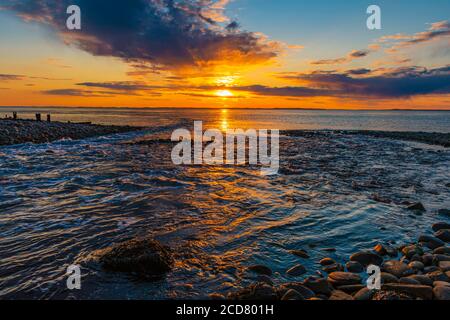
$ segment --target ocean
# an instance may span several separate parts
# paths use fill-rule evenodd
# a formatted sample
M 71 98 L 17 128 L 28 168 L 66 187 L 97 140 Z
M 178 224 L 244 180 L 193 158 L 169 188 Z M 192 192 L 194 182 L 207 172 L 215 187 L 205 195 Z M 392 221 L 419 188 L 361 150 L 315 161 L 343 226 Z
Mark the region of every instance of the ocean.
M 437 210 L 450 207 L 450 153 L 448 149 L 415 143 L 334 132 L 319 132 L 305 136 L 281 137 L 280 142 L 281 169 L 278 175 L 260 176 L 258 168 L 250 166 L 174 166 L 170 159 L 171 145 L 163 142 L 139 143 L 199 120 L 217 128 L 320 129 L 358 129 L 450 132 L 450 112 L 254 110 L 108 109 L 61 108 L 51 109 L 18 109 L 20 117 L 32 117 L 35 111 L 52 114 L 54 120 L 149 126 L 148 130 L 76 141 L 64 140 L 38 145 L 28 144 L 0 147 L 0 298 L 74 299 L 202 299 L 213 293 L 226 294 L 257 281 L 255 275 L 247 271 L 247 266 L 261 264 L 272 268 L 274 283 L 300 280 L 317 272 L 320 258 L 331 257 L 341 263 L 358 250 L 371 249 L 379 242 L 394 246 L 414 241 L 419 234 L 430 232 L 430 224 L 447 218 L 438 215 Z M 173 250 L 176 262 L 173 271 L 156 282 L 143 281 L 125 274 L 106 272 L 89 261 L 93 251 L 140 236 L 152 236 Z M 70 291 L 66 289 L 66 268 L 74 263 L 82 266 L 82 290 Z M 308 271 L 301 279 L 286 275 L 286 270 L 301 262 Z M 406 209 L 407 204 L 421 201 L 428 210 L 419 215 Z M 301 249 L 307 251 L 311 259 L 302 259 L 289 252 Z M 0 112 L 7 113 L 14 109 L 0 108 Z

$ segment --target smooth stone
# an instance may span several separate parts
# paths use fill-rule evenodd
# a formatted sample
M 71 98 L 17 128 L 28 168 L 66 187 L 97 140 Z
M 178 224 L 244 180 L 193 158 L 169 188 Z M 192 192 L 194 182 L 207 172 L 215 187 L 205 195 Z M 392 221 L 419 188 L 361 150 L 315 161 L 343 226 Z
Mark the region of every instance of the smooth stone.
M 370 290 L 366 287 L 365 287 L 360 290 L 353 296 L 355 300 L 362 301 L 367 301 L 371 300 L 374 295 L 375 291 L 374 290 Z
M 158 242 L 150 238 L 140 238 L 113 245 L 112 247 L 96 251 L 92 254 L 98 257 L 100 263 L 105 270 L 116 272 L 134 273 L 144 277 L 159 277 L 170 271 L 174 262 L 173 256 L 169 249 Z
M 406 271 L 408 270 L 408 266 L 404 263 L 399 261 L 397 261 L 391 260 L 393 261 L 388 261 L 384 262 L 381 269 L 385 272 L 389 273 L 399 278 L 405 275 Z
M 442 286 L 450 286 L 450 283 L 448 282 L 440 281 L 436 281 L 433 283 L 433 287 Z
M 418 202 L 419 203 L 416 203 L 407 207 L 407 210 L 414 211 L 425 212 L 426 210 L 426 209 L 422 203 Z
M 381 279 L 381 283 L 383 284 L 392 283 L 398 283 L 399 281 L 399 279 L 395 276 L 389 273 L 383 272 L 380 275 Z
M 358 275 L 354 273 L 342 272 L 334 272 L 329 275 L 328 280 L 331 284 L 335 287 L 346 285 L 350 285 L 361 284 L 361 277 Z
M 438 262 L 445 261 L 450 261 L 450 256 L 446 255 L 436 254 L 437 255 L 433 255 L 433 263 L 438 264 Z
M 376 254 L 371 252 L 365 251 L 361 252 L 359 252 L 354 254 L 350 257 L 350 261 L 358 262 L 364 266 L 367 266 L 372 264 L 375 265 L 379 266 L 383 263 L 383 258 Z
M 269 276 L 261 274 L 259 275 L 258 275 L 256 279 L 258 281 L 256 282 L 265 283 L 271 285 L 273 285 L 274 284 L 272 280 Z
M 413 279 L 419 282 L 420 284 L 428 286 L 432 286 L 433 285 L 433 281 L 428 277 L 424 275 L 412 275 L 407 278 L 409 278 Z
M 310 257 L 306 251 L 302 250 L 290 250 L 289 252 L 294 255 L 300 257 L 300 258 L 309 259 Z
M 334 301 L 341 301 L 354 300 L 354 298 L 350 295 L 344 292 L 339 290 L 334 290 L 336 291 L 333 291 L 331 296 L 329 300 Z
M 351 261 L 346 263 L 346 267 L 349 272 L 356 273 L 360 273 L 364 272 L 364 268 L 363 265 L 358 262 Z
M 278 291 L 280 292 L 282 297 L 288 290 L 294 290 L 299 293 L 305 298 L 303 299 L 309 299 L 315 296 L 315 293 L 310 289 L 301 283 L 297 282 L 290 282 L 292 283 L 288 283 L 281 285 Z
M 450 242 L 450 229 L 442 229 L 435 233 L 435 237 L 445 242 Z
M 322 259 L 319 263 L 323 266 L 327 266 L 331 265 L 336 264 L 336 261 L 334 259 L 330 258 L 327 257 L 327 258 Z
M 428 253 L 427 253 L 422 256 L 422 262 L 423 262 L 425 266 L 431 266 L 433 263 L 433 255 Z
M 273 272 L 269 267 L 262 265 L 252 265 L 254 266 L 250 266 L 246 269 L 248 270 L 255 273 L 264 275 L 269 276 L 270 276 L 274 273 Z
M 281 301 L 292 301 L 305 300 L 305 299 L 300 293 L 295 290 L 291 289 L 290 289 L 282 296 Z
M 272 301 L 277 300 L 278 297 L 275 288 L 265 283 L 255 283 L 246 288 L 240 290 L 229 294 L 228 297 L 229 300 L 261 300 L 268 301 L 266 300 Z
M 439 265 L 438 265 L 440 269 L 444 272 L 450 271 L 450 261 L 443 261 L 439 262 Z
M 446 282 L 450 281 L 450 280 L 446 273 L 443 272 L 439 270 L 437 271 L 436 271 L 429 273 L 426 274 L 433 282 L 438 281 L 442 281 Z
M 356 292 L 357 292 L 366 287 L 365 285 L 359 284 L 357 285 L 349 285 L 341 286 L 337 287 L 337 289 L 344 292 L 348 294 L 353 294 Z
M 439 211 L 438 209 L 438 214 L 441 215 L 448 217 L 450 217 L 450 210 L 448 209 L 440 209 Z
M 331 293 L 331 288 L 329 282 L 325 279 L 321 278 L 317 279 L 310 277 L 303 282 L 303 284 L 317 294 L 322 294 L 328 297 Z
M 436 300 L 445 301 L 449 301 L 450 299 L 450 287 L 446 286 L 438 286 L 433 289 L 433 293 L 434 297 Z
M 445 222 L 437 222 L 439 223 L 435 223 L 432 227 L 433 231 L 436 232 L 437 232 L 444 229 L 450 229 L 450 224 Z
M 401 250 L 404 255 L 409 259 L 413 257 L 416 254 L 423 255 L 423 250 L 421 247 L 414 245 L 408 245 L 410 246 L 406 246 Z
M 412 257 L 411 257 L 410 261 L 413 262 L 417 261 L 418 262 L 422 262 L 422 256 L 421 256 L 417 254 L 416 254 Z
M 323 271 L 329 274 L 330 273 L 340 271 L 344 271 L 344 267 L 340 264 L 334 263 L 336 264 L 329 265 L 322 268 Z
M 387 255 L 387 251 L 383 244 L 378 244 L 374 247 L 374 251 L 381 256 L 383 256 Z
M 216 301 L 226 300 L 226 297 L 224 295 L 216 293 L 213 293 L 208 295 L 209 299 Z
M 430 273 L 441 270 L 436 266 L 427 266 L 429 267 L 425 267 L 423 271 L 426 274 Z
M 420 285 L 422 284 L 418 281 L 414 279 L 408 277 L 404 277 L 400 279 L 399 278 L 399 283 L 407 284 Z
M 433 296 L 433 289 L 429 286 L 420 285 L 400 284 L 386 284 L 382 286 L 382 290 L 393 291 L 399 293 L 404 293 L 419 298 L 426 300 L 431 300 Z
M 307 272 L 306 268 L 302 265 L 299 264 L 295 266 L 286 271 L 286 275 L 287 274 L 290 276 L 297 277 L 302 275 L 306 273 Z
M 450 247 L 440 247 L 436 249 L 432 252 L 435 254 L 444 255 L 450 255 Z
M 425 244 L 427 247 L 433 250 L 440 247 L 445 246 L 445 242 L 433 236 L 427 235 L 421 235 L 418 241 Z
M 423 263 L 419 261 L 414 261 L 409 264 L 408 263 L 408 267 L 416 270 L 423 270 L 425 267 Z

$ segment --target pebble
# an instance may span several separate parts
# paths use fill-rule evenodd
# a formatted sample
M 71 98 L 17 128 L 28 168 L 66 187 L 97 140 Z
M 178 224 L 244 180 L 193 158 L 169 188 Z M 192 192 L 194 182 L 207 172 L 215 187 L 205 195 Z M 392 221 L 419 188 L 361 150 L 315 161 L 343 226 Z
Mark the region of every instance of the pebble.
M 306 251 L 302 250 L 290 250 L 289 252 L 294 255 L 300 257 L 300 258 L 309 259 L 310 257 Z
M 443 261 L 439 262 L 439 268 L 444 272 L 450 271 L 450 261 Z
M 371 252 L 366 251 L 362 251 L 354 254 L 350 257 L 350 261 L 358 262 L 364 266 L 367 266 L 372 264 L 378 266 L 382 264 L 383 260 L 383 258 L 376 254 Z
M 442 286 L 450 286 L 450 283 L 448 282 L 440 281 L 436 281 L 433 283 L 433 287 Z
M 406 246 L 401 250 L 404 255 L 409 259 L 413 257 L 416 254 L 423 255 L 423 250 L 420 246 L 412 245 L 408 245 L 410 246 Z
M 420 236 L 418 241 L 422 243 L 424 243 L 425 246 L 433 250 L 440 247 L 445 246 L 445 242 L 433 236 L 427 235 L 424 235 Z
M 287 274 L 290 276 L 297 277 L 302 275 L 306 273 L 307 272 L 305 267 L 302 265 L 299 264 L 295 266 L 286 271 L 286 275 Z
M 395 276 L 389 273 L 383 272 L 380 275 L 381 279 L 381 283 L 383 284 L 394 283 L 398 283 L 399 281 L 399 279 Z
M 374 290 L 370 290 L 366 287 L 365 287 L 360 290 L 353 296 L 355 300 L 362 301 L 366 301 L 371 300 L 374 295 L 375 291 Z
M 404 278 L 399 279 L 399 283 L 408 284 L 420 285 L 422 284 L 418 281 L 412 278 L 406 277 L 402 277 Z
M 364 269 L 363 265 L 358 262 L 350 261 L 351 262 L 347 262 L 346 267 L 349 272 L 356 273 L 361 273 L 365 270 Z
M 250 266 L 247 268 L 249 271 L 264 275 L 270 276 L 274 273 L 273 272 L 269 267 L 262 265 L 252 265 L 254 266 Z
M 331 265 L 336 264 L 336 261 L 334 259 L 330 258 L 326 258 L 322 259 L 319 263 L 323 266 L 327 266 Z
M 437 238 L 445 242 L 450 242 L 450 229 L 441 229 L 435 233 L 436 238 Z
M 438 270 L 439 271 L 435 271 L 430 273 L 425 274 L 434 282 L 437 281 L 442 281 L 446 282 L 450 281 L 449 277 L 444 273 L 442 271 Z
M 440 247 L 436 249 L 432 252 L 435 254 L 448 255 L 450 255 L 450 247 Z
M 419 261 L 414 261 L 409 264 L 408 265 L 409 268 L 417 270 L 423 270 L 425 267 L 423 263 Z
M 317 294 L 322 294 L 328 297 L 331 293 L 331 289 L 330 285 L 327 280 L 322 278 L 318 279 L 316 279 L 311 277 L 306 279 L 303 283 L 304 285 L 313 291 Z
M 333 286 L 337 287 L 341 286 L 350 285 L 361 284 L 361 277 L 358 275 L 354 273 L 342 272 L 334 272 L 329 275 L 328 280 Z
M 329 274 L 330 273 L 338 271 L 344 271 L 344 267 L 340 264 L 336 263 L 335 264 L 329 265 L 322 268 L 323 271 Z
M 353 294 L 359 291 L 364 288 L 368 287 L 367 286 L 360 284 L 356 285 L 349 285 L 341 286 L 337 287 L 337 289 L 349 294 Z
M 336 291 L 333 291 L 331 296 L 329 300 L 336 300 L 341 301 L 354 300 L 354 298 L 350 295 L 344 292 L 339 290 L 334 290 Z
M 433 289 L 433 294 L 436 300 L 447 301 L 449 301 L 450 299 L 450 287 L 446 286 L 438 286 Z
M 399 293 L 403 293 L 426 300 L 431 300 L 433 296 L 433 289 L 429 286 L 420 285 L 404 284 L 386 284 L 382 286 L 382 290 L 393 291 Z
M 436 232 L 437 232 L 443 229 L 450 229 L 450 224 L 445 222 L 437 222 L 439 223 L 435 223 L 432 227 L 433 231 Z
M 294 290 L 299 293 L 305 298 L 303 299 L 309 299 L 315 296 L 315 295 L 314 291 L 313 291 L 301 283 L 295 282 L 291 282 L 293 283 L 282 284 L 284 285 L 280 286 L 279 291 L 284 294 L 286 292 L 291 289 Z
M 382 270 L 395 276 L 399 278 L 405 275 L 406 271 L 408 270 L 408 266 L 404 263 L 399 261 L 395 261 L 393 260 L 391 261 L 386 261 L 382 266 Z
M 300 293 L 295 290 L 291 289 L 290 289 L 282 296 L 281 300 L 284 301 L 292 301 L 305 300 L 305 299 Z

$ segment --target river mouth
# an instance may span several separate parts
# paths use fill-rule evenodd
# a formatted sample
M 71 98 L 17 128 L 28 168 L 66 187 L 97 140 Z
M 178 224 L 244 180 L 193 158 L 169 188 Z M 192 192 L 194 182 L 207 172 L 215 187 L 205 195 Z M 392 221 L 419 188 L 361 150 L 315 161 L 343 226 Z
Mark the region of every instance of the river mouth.
M 317 262 L 328 255 L 341 262 L 358 250 L 371 248 L 378 242 L 396 244 L 412 242 L 438 218 L 437 210 L 450 207 L 449 169 L 450 151 L 444 148 L 433 148 L 408 142 L 334 132 L 323 132 L 306 136 L 281 136 L 280 141 L 280 173 L 274 176 L 261 176 L 258 167 L 214 166 L 173 166 L 170 157 L 171 144 L 160 142 L 149 144 L 128 143 L 138 140 L 154 139 L 154 132 L 139 132 L 79 141 L 61 141 L 49 144 L 6 147 L 0 148 L 0 209 L 1 267 L 0 297 L 8 299 L 204 299 L 211 293 L 225 294 L 254 282 L 256 276 L 246 271 L 248 265 L 263 264 L 274 270 L 273 282 L 280 283 L 293 280 L 284 272 L 300 261 L 308 271 L 304 278 L 321 269 Z M 84 262 L 91 252 L 139 236 L 151 236 L 172 248 L 176 258 L 174 270 L 158 281 L 148 282 L 122 274 L 107 272 Z M 75 292 L 66 290 L 66 268 L 75 262 L 82 265 L 82 289 Z M 407 205 L 421 201 L 428 210 L 419 216 L 406 209 Z M 301 249 L 307 251 L 311 259 L 301 259 L 289 252 Z

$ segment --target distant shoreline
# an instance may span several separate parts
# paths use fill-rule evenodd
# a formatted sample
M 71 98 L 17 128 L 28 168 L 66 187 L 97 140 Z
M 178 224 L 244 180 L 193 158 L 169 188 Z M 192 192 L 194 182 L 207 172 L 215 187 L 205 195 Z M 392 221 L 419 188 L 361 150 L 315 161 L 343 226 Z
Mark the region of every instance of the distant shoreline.
M 285 108 L 281 107 L 279 108 L 275 107 L 271 108 L 267 107 L 243 108 L 235 107 L 231 108 L 221 107 L 153 107 L 151 106 L 141 107 L 111 106 L 0 106 L 0 108 L 8 109 L 60 109 L 64 108 L 85 109 L 117 109 L 140 110 L 144 109 L 147 110 L 186 110 L 220 110 L 224 109 L 231 110 L 283 110 L 318 111 L 340 111 L 371 112 L 403 111 L 412 112 L 450 112 L 450 109 L 397 109 L 399 108 L 391 109 L 337 109 L 315 108 Z

